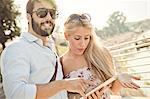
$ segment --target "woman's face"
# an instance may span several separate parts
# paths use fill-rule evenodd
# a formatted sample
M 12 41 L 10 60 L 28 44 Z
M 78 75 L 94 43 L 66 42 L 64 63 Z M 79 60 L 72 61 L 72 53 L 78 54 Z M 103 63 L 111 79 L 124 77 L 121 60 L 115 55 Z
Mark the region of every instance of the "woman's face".
M 78 27 L 74 33 L 71 33 L 66 36 L 66 38 L 69 42 L 70 51 L 74 54 L 77 55 L 83 55 L 84 52 L 88 45 L 90 41 L 91 30 L 84 27 Z

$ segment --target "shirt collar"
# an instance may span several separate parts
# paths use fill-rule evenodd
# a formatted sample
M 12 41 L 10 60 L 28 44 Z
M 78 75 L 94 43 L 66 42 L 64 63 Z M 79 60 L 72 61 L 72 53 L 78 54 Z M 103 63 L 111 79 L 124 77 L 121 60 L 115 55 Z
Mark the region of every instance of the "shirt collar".
M 43 46 L 43 41 L 37 37 L 32 34 L 28 32 L 23 32 L 22 34 L 21 32 L 21 37 L 25 38 L 26 40 L 32 43 L 33 42 L 35 42 L 42 46 Z M 52 41 L 51 43 L 49 39 L 48 47 L 51 47 L 51 45 Z
M 23 32 L 22 34 L 21 32 L 21 37 L 25 38 L 27 41 L 31 42 L 38 41 L 40 39 L 38 38 L 32 34 L 28 32 Z

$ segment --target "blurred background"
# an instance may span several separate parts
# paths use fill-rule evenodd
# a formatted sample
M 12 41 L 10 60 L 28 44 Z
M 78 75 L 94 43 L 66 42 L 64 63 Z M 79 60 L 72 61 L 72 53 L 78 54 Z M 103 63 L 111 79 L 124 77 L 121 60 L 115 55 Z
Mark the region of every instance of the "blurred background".
M 150 0 L 56 0 L 58 5 L 59 17 L 58 17 L 55 30 L 52 36 L 52 39 L 55 43 L 54 48 L 60 57 L 67 49 L 67 43 L 64 38 L 63 31 L 63 26 L 64 22 L 69 15 L 73 13 L 89 13 L 92 19 L 91 21 L 94 27 L 96 33 L 105 46 L 109 49 L 113 57 L 117 72 L 126 72 L 131 74 L 136 75 L 141 77 L 141 81 L 134 81 L 142 87 L 138 90 L 129 89 L 125 88 L 121 90 L 120 95 L 123 98 L 127 98 L 129 99 L 136 98 L 140 99 L 150 97 L 150 69 L 149 71 L 150 65 Z M 6 46 L 13 40 L 17 38 L 21 32 L 26 32 L 27 30 L 26 7 L 27 0 L 0 0 L 0 54 Z M 2 83 L 2 77 L 1 80 Z M 1 90 L 0 93 L 1 96 Z

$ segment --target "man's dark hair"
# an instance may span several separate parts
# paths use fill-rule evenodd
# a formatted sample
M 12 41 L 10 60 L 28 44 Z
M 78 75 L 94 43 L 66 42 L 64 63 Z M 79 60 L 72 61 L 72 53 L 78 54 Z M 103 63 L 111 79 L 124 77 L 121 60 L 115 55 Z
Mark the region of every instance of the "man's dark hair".
M 50 4 L 56 9 L 56 5 L 55 0 L 30 0 L 27 2 L 26 11 L 27 13 L 32 14 L 34 7 L 35 2 L 38 2 L 45 1 Z

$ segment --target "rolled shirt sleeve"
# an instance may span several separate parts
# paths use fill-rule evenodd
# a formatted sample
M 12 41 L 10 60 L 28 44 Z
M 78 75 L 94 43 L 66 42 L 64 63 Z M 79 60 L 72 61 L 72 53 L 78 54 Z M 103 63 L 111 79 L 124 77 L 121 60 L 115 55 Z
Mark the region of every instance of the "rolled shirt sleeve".
M 26 32 L 24 32 L 18 40 L 14 42 L 10 45 L 6 47 L 1 56 L 1 71 L 3 79 L 3 84 L 5 95 L 6 95 L 6 99 L 35 99 L 37 90 L 37 88 L 35 84 L 45 84 L 49 82 L 53 75 L 55 70 L 56 58 L 55 54 L 54 53 L 50 47 L 44 47 L 42 41 L 30 33 Z M 48 98 L 50 99 L 68 99 L 67 96 L 67 92 L 63 90 L 63 91 L 58 92 L 57 94 L 51 97 Z M 61 65 L 59 64 L 57 73 L 56 80 L 60 80 L 63 79 L 63 75 Z
M 28 82 L 31 70 L 30 69 L 30 64 L 29 57 L 28 57 L 25 55 L 29 54 L 22 51 L 26 49 L 21 49 L 23 45 L 12 44 L 14 45 L 12 46 L 10 46 L 4 50 L 4 51 L 1 57 L 1 70 L 3 77 L 3 83 L 4 91 L 7 97 L 5 98 L 10 99 L 35 99 L 36 95 L 36 85 Z

